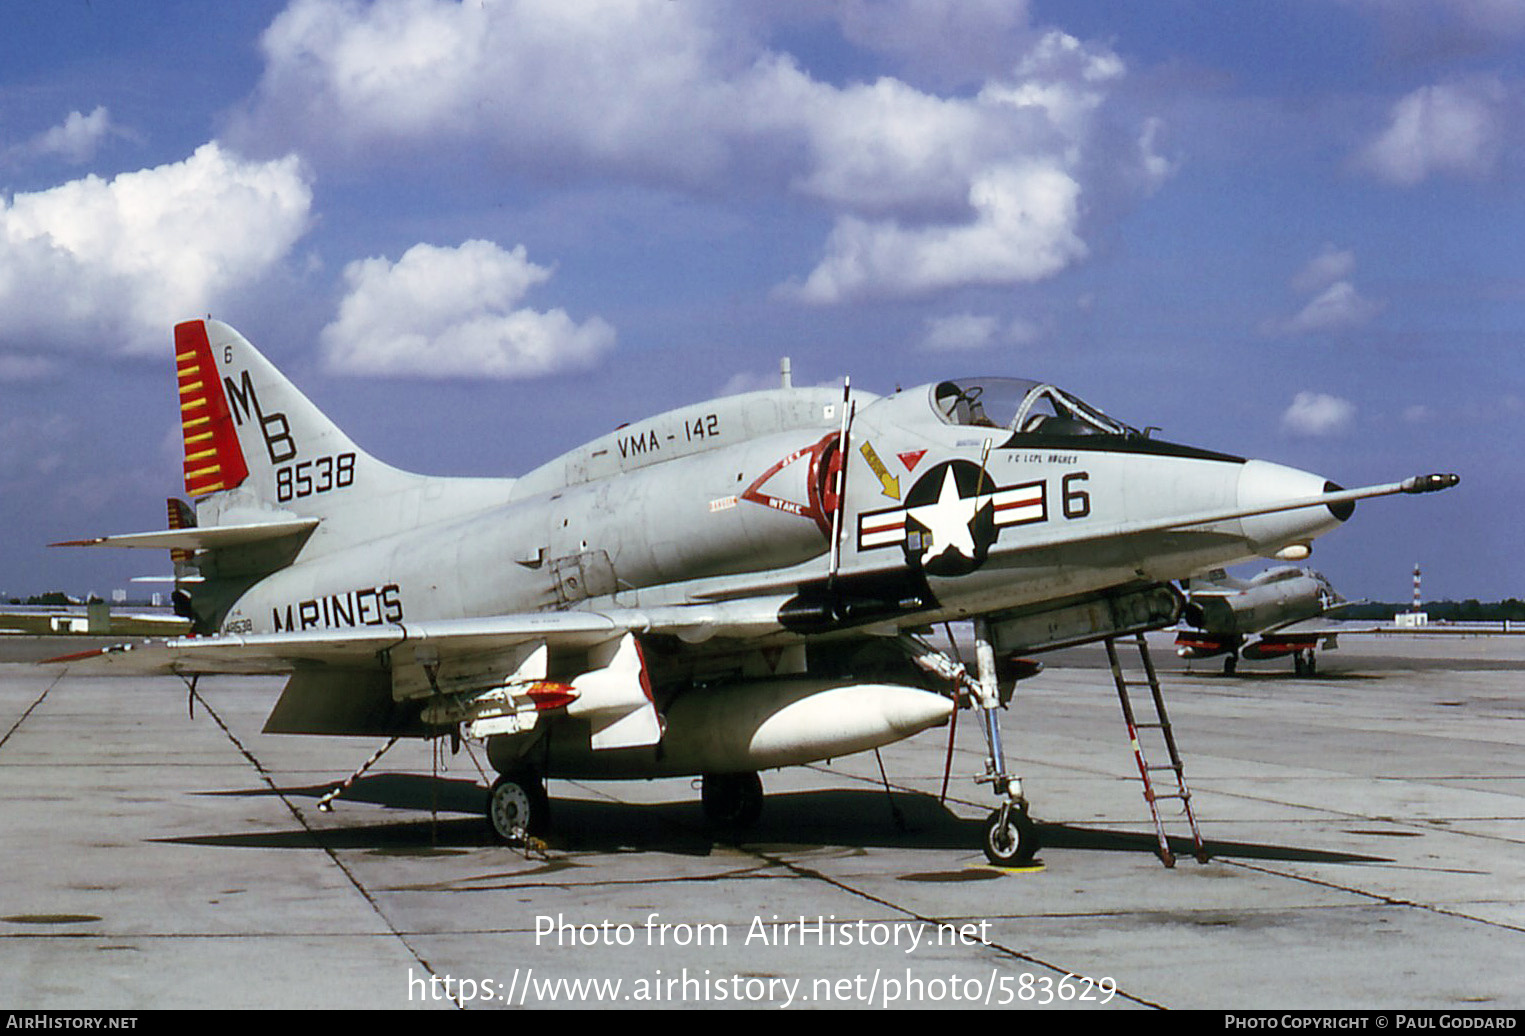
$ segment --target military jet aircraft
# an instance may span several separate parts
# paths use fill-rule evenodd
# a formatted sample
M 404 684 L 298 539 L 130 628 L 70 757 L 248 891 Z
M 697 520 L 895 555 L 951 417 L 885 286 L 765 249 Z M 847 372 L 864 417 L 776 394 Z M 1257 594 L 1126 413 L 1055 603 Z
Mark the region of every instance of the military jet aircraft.
M 1296 675 L 1313 675 L 1316 670 L 1315 651 L 1321 641 L 1327 649 L 1337 645 L 1338 630 L 1328 626 L 1312 626 L 1307 621 L 1330 613 L 1346 603 L 1322 574 L 1301 567 L 1283 566 L 1266 569 L 1249 580 L 1237 579 L 1220 570 L 1181 583 L 1186 599 L 1182 620 L 1186 625 L 1176 639 L 1177 656 L 1190 660 L 1224 655 L 1224 673 L 1231 676 L 1236 670 L 1238 657 L 1253 661 L 1292 656 Z
M 748 824 L 763 804 L 759 771 L 866 751 L 946 722 L 957 705 L 979 709 L 996 805 L 985 826 L 984 851 L 995 862 L 1025 860 L 1037 846 L 1020 779 L 1008 771 L 998 717 L 1003 695 L 997 658 L 1174 624 L 1183 601 L 1170 581 L 1249 557 L 1300 548 L 1347 520 L 1359 498 L 1445 489 L 1458 479 L 1436 474 L 1353 490 L 1286 466 L 1158 441 L 1046 382 L 995 378 L 950 380 L 889 395 L 787 386 L 683 407 L 611 432 L 518 478 L 433 478 L 393 469 L 362 450 L 235 330 L 211 319 L 174 329 L 189 508 L 171 504 L 172 529 L 73 542 L 176 550 L 183 578 L 175 599 L 197 635 L 106 649 L 94 663 L 143 673 L 290 673 L 265 730 L 288 733 L 449 736 L 482 739 L 498 773 L 485 810 L 496 834 L 512 842 L 546 824 L 545 779 L 701 775 L 704 811 L 716 822 Z M 973 671 L 922 639 L 934 624 L 974 619 Z

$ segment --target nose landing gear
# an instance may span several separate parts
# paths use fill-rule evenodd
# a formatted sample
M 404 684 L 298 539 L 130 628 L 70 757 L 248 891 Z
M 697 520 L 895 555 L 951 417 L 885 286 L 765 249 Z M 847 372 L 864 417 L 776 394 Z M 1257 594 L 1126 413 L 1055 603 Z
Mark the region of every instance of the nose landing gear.
M 998 866 L 1009 867 L 1022 865 L 1030 861 L 1040 846 L 1036 826 L 1024 806 L 1017 806 L 1008 802 L 990 814 L 985 823 L 984 830 L 983 850 L 988 861 Z

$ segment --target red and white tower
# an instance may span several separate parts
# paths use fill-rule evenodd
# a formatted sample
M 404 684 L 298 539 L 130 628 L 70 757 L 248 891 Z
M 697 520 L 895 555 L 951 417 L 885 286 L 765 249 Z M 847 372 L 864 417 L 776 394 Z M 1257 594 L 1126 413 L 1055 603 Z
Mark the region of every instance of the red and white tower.
M 1408 613 L 1400 613 L 1395 616 L 1396 626 L 1409 628 L 1427 625 L 1428 615 L 1422 609 L 1421 584 L 1421 572 L 1420 565 L 1416 562 L 1413 572 L 1413 591 L 1411 609 Z

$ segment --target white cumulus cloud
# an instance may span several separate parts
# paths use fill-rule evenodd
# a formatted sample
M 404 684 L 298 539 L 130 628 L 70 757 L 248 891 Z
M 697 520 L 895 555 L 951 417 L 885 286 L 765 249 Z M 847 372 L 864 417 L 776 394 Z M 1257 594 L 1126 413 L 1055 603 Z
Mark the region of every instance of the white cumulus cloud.
M 57 156 L 73 164 L 88 162 L 108 135 L 121 132 L 111 122 L 108 109 L 103 106 L 98 106 L 87 115 L 73 110 L 60 125 L 53 127 L 20 146 L 19 153 L 28 156 Z
M 349 289 L 335 321 L 324 328 L 321 339 L 329 369 L 346 374 L 443 378 L 524 378 L 587 367 L 615 344 L 615 331 L 596 315 L 579 324 L 559 308 L 544 313 L 518 306 L 531 289 L 548 281 L 552 271 L 528 261 L 524 247 L 508 251 L 489 241 L 471 240 L 456 248 L 417 244 L 394 263 L 381 256 L 350 263 L 343 274 Z
M 1094 111 L 1106 100 L 1105 85 L 1125 74 L 1122 62 L 1108 51 L 1091 49 L 1064 33 L 1052 32 L 1041 38 L 1008 78 L 989 81 L 973 99 L 938 99 L 932 111 L 923 95 L 880 107 L 881 132 L 871 130 L 876 121 L 850 111 L 851 92 L 837 94 L 822 108 L 844 118 L 842 128 L 815 135 L 818 172 L 807 183 L 853 212 L 838 217 L 821 260 L 804 281 L 784 286 L 785 293 L 810 303 L 833 303 L 873 297 L 918 295 L 962 286 L 1027 283 L 1053 276 L 1089 253 L 1080 231 L 1082 183 L 1079 176 Z M 881 218 L 867 218 L 863 199 L 882 199 L 883 184 L 913 186 L 924 202 L 947 202 L 938 194 L 963 188 L 962 211 L 932 218 L 909 207 Z M 1156 123 L 1141 131 L 1140 150 L 1129 158 L 1151 185 L 1169 172 L 1152 152 Z M 852 171 L 838 190 L 820 191 L 824 176 Z M 890 101 L 888 89 L 879 84 L 880 100 Z M 901 200 L 911 203 L 916 194 L 906 189 Z
M 829 303 L 878 295 L 915 295 L 963 285 L 1036 281 L 1056 273 L 1088 252 L 1077 231 L 1080 185 L 1061 168 L 1039 167 L 997 169 L 981 175 L 970 188 L 969 200 L 975 216 L 965 223 L 906 227 L 895 221 L 870 222 L 854 217 L 842 217 L 827 242 L 826 256 L 804 283 L 786 290 L 806 302 Z
M 611 161 L 626 169 L 688 177 L 714 171 L 720 112 L 751 66 L 716 42 L 720 13 L 704 5 L 656 0 L 503 0 L 491 3 L 459 3 L 452 0 L 380 0 L 363 6 L 348 0 L 293 0 L 261 37 L 267 68 L 241 130 L 266 141 L 300 139 L 306 151 L 328 153 L 380 143 L 404 147 L 467 142 L 497 149 L 506 162 L 540 168 L 570 162 L 593 166 Z
M 1291 280 L 1291 288 L 1298 294 L 1311 297 L 1294 316 L 1266 321 L 1262 326 L 1263 333 L 1274 335 L 1293 335 L 1326 333 L 1364 326 L 1382 311 L 1383 303 L 1360 294 L 1351 279 L 1356 263 L 1354 253 L 1326 243 L 1320 254 L 1306 264 Z
M 307 229 L 312 192 L 295 156 L 272 161 L 245 161 L 212 141 L 183 161 L 123 174 L 109 180 L 92 176 L 0 201 L 0 341 L 26 348 L 88 346 L 114 352 L 161 351 L 174 323 L 208 312 L 233 292 L 270 272 Z
M 1356 407 L 1348 401 L 1328 394 L 1306 391 L 1298 393 L 1282 416 L 1281 425 L 1284 431 L 1296 435 L 1315 437 L 1338 434 L 1350 426 L 1356 413 Z
M 1423 87 L 1402 98 L 1392 107 L 1387 127 L 1360 153 L 1359 162 L 1385 181 L 1406 186 L 1417 184 L 1435 175 L 1458 175 L 1476 178 L 1488 177 L 1497 166 L 1509 117 L 1507 91 L 1498 79 L 1491 78 Z
M 1380 304 L 1362 296 L 1349 281 L 1339 281 L 1331 285 L 1307 303 L 1302 310 L 1285 323 L 1284 330 L 1293 334 L 1331 331 L 1361 326 L 1371 320 L 1382 308 Z
M 789 63 L 776 64 L 765 89 L 757 92 L 758 107 L 783 134 L 800 137 L 808 146 L 806 159 L 793 178 L 794 189 L 836 206 L 872 211 L 904 206 L 955 205 L 961 203 L 972 171 L 1018 149 L 1013 136 L 1021 127 L 994 105 L 933 96 L 890 78 L 838 88 L 815 81 Z
M 835 18 L 850 39 L 901 59 L 941 85 L 970 78 L 923 45 L 937 26 L 961 41 L 982 41 L 978 90 L 942 90 L 888 76 L 839 84 L 813 77 L 794 56 L 766 46 L 768 20 L 789 14 L 698 0 L 503 0 L 486 4 L 423 0 L 293 0 L 261 39 L 267 64 L 260 84 L 232 132 L 267 149 L 299 146 L 318 161 L 345 162 L 356 154 L 436 157 L 448 148 L 487 159 L 473 164 L 565 179 L 578 175 L 705 191 L 723 183 L 805 199 L 829 212 L 834 228 L 815 269 L 791 285 L 795 298 L 820 303 L 919 293 L 966 285 L 1019 283 L 1050 276 L 1086 255 L 1080 229 L 1082 177 L 1106 175 L 1152 187 L 1171 171 L 1155 150 L 1158 121 L 1116 137 L 1115 154 L 1101 154 L 1096 115 L 1126 72 L 1122 61 L 1105 46 L 1030 28 L 1025 4 L 986 0 L 951 5 L 918 0 L 845 4 L 814 15 Z

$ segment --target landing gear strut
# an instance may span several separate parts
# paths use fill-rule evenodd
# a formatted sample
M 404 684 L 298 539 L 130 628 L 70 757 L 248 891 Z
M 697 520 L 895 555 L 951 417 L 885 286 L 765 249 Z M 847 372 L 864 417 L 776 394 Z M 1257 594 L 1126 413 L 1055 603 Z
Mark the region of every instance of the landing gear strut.
M 989 783 L 1002 801 L 985 821 L 982 848 L 988 860 L 998 866 L 1015 866 L 1029 861 L 1039 849 L 1038 829 L 1029 815 L 1019 776 L 1007 774 L 998 718 L 1001 703 L 992 642 L 987 624 L 977 619 L 974 625 L 977 677 L 971 677 L 964 665 L 926 645 L 911 641 L 906 643 L 906 650 L 914 662 L 925 670 L 952 682 L 956 701 L 968 699 L 979 706 L 987 752 L 985 775 L 976 779 L 978 783 Z
M 977 619 L 974 625 L 979 702 L 987 748 L 986 774 L 980 781 L 990 783 L 997 795 L 1005 799 L 987 820 L 982 847 L 988 860 L 999 866 L 1008 866 L 1029 861 L 1039 848 L 1036 827 L 1028 816 L 1027 804 L 1019 777 L 1007 773 L 998 715 L 1000 705 L 993 646 L 987 623 Z

